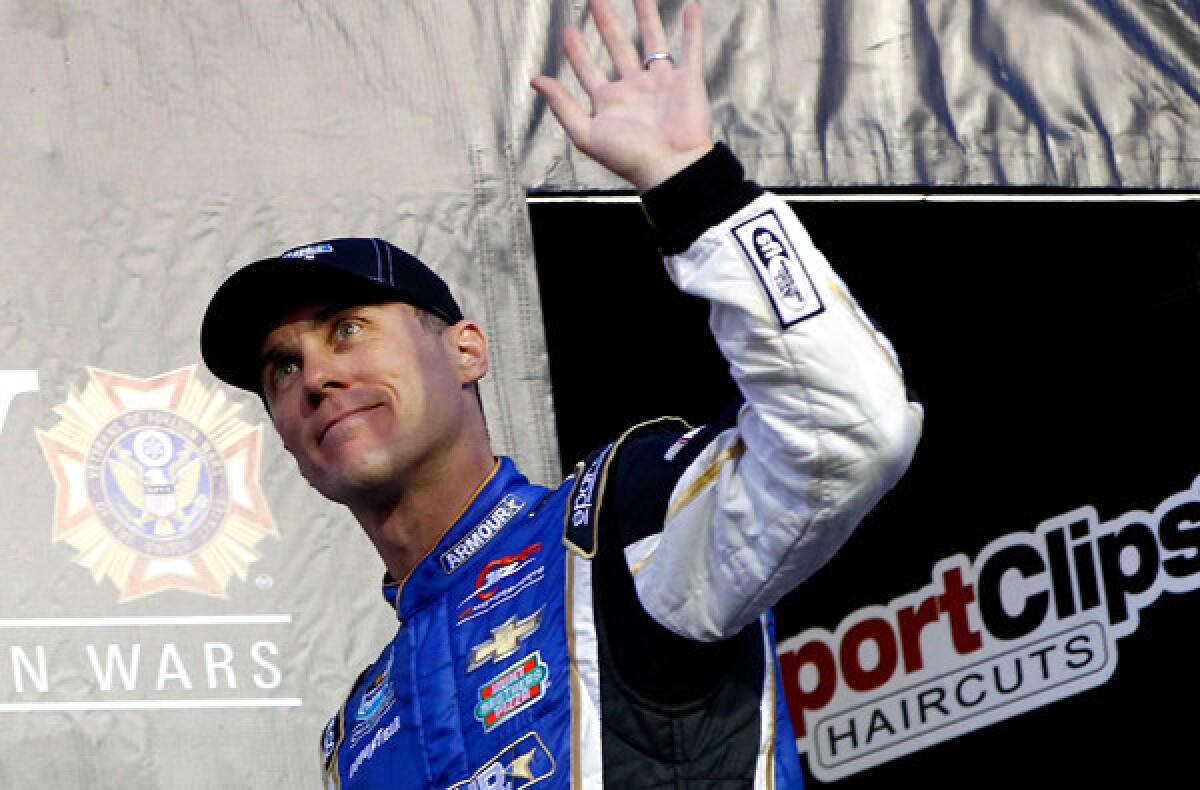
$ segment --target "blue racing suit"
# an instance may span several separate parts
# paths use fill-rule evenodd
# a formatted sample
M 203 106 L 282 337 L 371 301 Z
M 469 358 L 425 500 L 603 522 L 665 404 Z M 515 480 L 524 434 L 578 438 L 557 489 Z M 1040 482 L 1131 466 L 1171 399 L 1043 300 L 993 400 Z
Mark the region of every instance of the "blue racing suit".
M 719 419 L 696 430 L 670 418 L 638 426 L 592 454 L 556 489 L 531 484 L 504 458 L 436 545 L 402 582 L 385 581 L 384 594 L 398 615 L 397 635 L 359 679 L 321 737 L 327 788 L 636 788 L 800 788 L 801 773 L 774 652 L 770 607 L 824 563 L 907 467 L 920 432 L 921 408 L 909 401 L 891 345 L 867 320 L 785 204 L 742 178 L 741 166 L 720 144 L 708 156 L 643 197 L 676 285 L 712 304 L 710 326 L 743 396 Z

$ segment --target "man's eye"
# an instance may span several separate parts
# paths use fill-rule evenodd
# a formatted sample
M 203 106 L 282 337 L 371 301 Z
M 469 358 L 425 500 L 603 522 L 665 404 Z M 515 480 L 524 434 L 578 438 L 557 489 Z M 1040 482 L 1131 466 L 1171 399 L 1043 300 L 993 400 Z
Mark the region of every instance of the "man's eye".
M 274 366 L 274 376 L 276 380 L 281 380 L 293 375 L 299 371 L 299 367 L 297 363 L 292 361 L 281 361 Z
M 359 322 L 351 320 L 346 320 L 338 323 L 334 330 L 334 333 L 337 339 L 342 340 L 357 334 L 361 331 L 362 327 Z

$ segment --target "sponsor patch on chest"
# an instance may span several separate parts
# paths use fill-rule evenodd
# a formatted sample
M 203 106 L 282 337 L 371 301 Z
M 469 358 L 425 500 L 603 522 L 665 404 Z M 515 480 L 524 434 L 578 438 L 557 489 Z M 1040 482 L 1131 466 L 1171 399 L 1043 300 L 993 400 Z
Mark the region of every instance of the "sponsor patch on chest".
M 469 673 L 489 662 L 498 663 L 514 654 L 518 651 L 521 641 L 532 635 L 540 626 L 545 605 L 536 612 L 520 620 L 514 615 L 500 625 L 492 629 L 490 638 L 471 648 L 467 669 Z
M 382 748 L 400 729 L 400 717 L 394 717 L 387 725 L 375 731 L 373 736 L 353 758 L 346 779 L 352 779 L 367 761 L 371 760 Z
M 545 569 L 535 556 L 542 550 L 542 544 L 537 542 L 527 546 L 515 554 L 503 556 L 487 563 L 478 574 L 472 592 L 459 603 L 459 610 L 456 626 L 477 617 L 510 600 L 524 590 L 541 581 L 545 574 Z
M 515 494 L 508 494 L 489 513 L 489 514 L 456 543 L 440 555 L 441 567 L 447 575 L 451 574 L 479 552 L 484 547 L 518 514 L 525 508 L 526 502 Z
M 522 790 L 553 775 L 556 767 L 554 759 L 537 733 L 529 732 L 499 753 L 469 778 L 451 786 L 448 790 Z
M 395 701 L 395 696 L 390 679 L 394 655 L 394 646 L 389 652 L 387 664 L 378 672 L 362 695 L 355 717 L 355 723 L 350 734 L 350 745 L 355 745 L 365 736 L 375 730 L 383 716 L 391 709 Z
M 533 706 L 545 696 L 548 683 L 548 668 L 542 659 L 540 651 L 536 651 L 510 666 L 479 689 L 478 694 L 479 701 L 475 709 L 475 717 L 483 726 L 485 732 L 490 732 L 517 714 Z
M 802 261 L 774 210 L 769 210 L 731 229 L 747 259 L 764 286 L 782 326 L 786 328 L 822 312 L 824 306 Z

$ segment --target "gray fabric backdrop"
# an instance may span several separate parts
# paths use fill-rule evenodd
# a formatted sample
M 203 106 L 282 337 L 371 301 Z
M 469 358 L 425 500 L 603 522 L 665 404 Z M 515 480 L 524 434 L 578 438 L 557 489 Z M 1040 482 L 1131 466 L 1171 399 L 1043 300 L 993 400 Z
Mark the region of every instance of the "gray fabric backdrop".
M 316 787 L 318 730 L 394 625 L 375 585 L 382 567 L 346 512 L 325 502 L 300 481 L 255 400 L 222 387 L 198 364 L 198 326 L 208 296 L 225 275 L 242 264 L 303 242 L 336 235 L 380 235 L 414 251 L 441 271 L 493 337 L 495 371 L 482 389 L 495 442 L 539 482 L 556 480 L 559 468 L 525 192 L 622 189 L 622 185 L 576 154 L 527 83 L 535 75 L 564 69 L 556 33 L 566 21 L 586 19 L 581 2 L 477 3 L 434 1 L 152 3 L 0 0 L 0 169 L 0 524 L 6 526 L 0 562 L 0 786 L 157 788 Z M 780 187 L 1065 187 L 1194 190 L 1200 182 L 1200 15 L 1194 2 L 749 0 L 707 8 L 708 66 L 718 129 L 761 182 Z M 682 3 L 671 1 L 663 11 L 676 36 Z

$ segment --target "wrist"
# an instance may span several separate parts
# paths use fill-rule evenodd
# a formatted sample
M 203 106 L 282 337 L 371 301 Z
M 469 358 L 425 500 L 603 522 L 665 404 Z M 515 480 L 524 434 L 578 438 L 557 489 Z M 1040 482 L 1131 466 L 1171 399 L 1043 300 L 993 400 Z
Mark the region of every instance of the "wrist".
M 746 180 L 741 165 L 727 146 L 718 142 L 708 153 L 641 196 L 644 210 L 654 229 L 660 249 L 667 255 L 683 252 L 707 229 L 720 223 L 762 194 L 763 190 L 754 182 Z
M 644 193 L 658 186 L 686 169 L 707 155 L 713 149 L 714 143 L 708 140 L 703 145 L 676 153 L 668 157 L 656 159 L 641 171 L 635 174 L 630 180 L 640 194 Z

